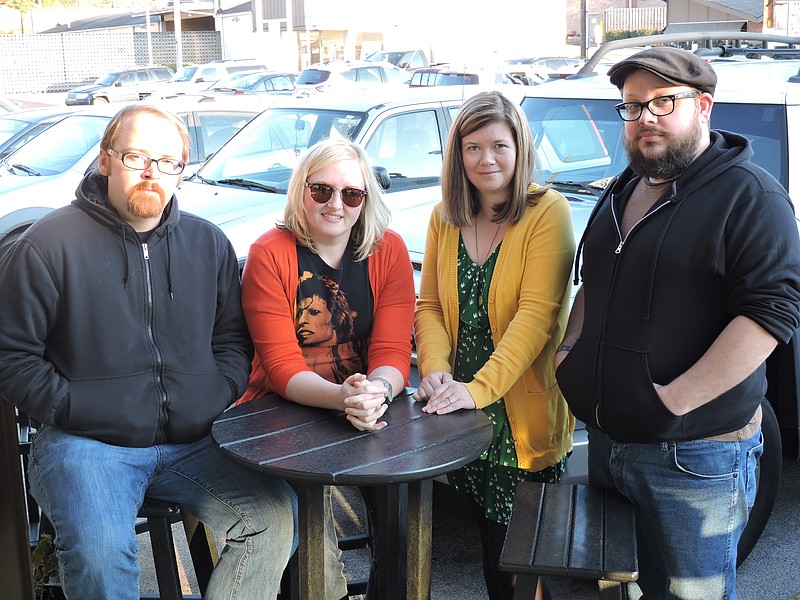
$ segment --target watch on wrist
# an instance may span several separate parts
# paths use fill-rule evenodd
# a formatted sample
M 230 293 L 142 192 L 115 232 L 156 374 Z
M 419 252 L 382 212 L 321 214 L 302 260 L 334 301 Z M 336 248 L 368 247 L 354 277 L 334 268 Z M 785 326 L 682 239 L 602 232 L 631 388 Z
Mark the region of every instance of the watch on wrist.
M 382 383 L 385 388 L 385 397 L 387 403 L 391 403 L 394 397 L 393 390 L 391 383 L 386 379 L 382 377 L 373 377 L 372 380 Z

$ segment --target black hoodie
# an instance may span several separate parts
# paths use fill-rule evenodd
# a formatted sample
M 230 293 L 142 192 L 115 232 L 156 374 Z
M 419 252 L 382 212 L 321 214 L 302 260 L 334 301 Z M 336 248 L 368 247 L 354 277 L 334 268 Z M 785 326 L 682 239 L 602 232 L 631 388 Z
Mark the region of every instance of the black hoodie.
M 159 443 L 189 443 L 208 435 L 213 420 L 244 392 L 249 376 L 252 347 L 241 308 L 238 263 L 230 242 L 216 226 L 195 216 L 179 212 L 175 196 L 166 207 L 163 220 L 145 243 L 107 202 L 107 178 L 96 173 L 82 180 L 72 205 L 54 211 L 36 222 L 0 260 L 0 394 L 36 419 L 72 433 L 123 446 L 144 447 Z
M 618 223 L 638 177 L 629 167 L 618 177 L 600 199 L 582 240 L 584 320 L 581 336 L 558 369 L 557 380 L 574 415 L 591 427 L 600 428 L 617 441 L 645 443 L 705 438 L 738 430 L 749 422 L 766 391 L 765 365 L 721 396 L 679 418 L 661 403 L 653 384 L 666 385 L 694 365 L 733 318 L 742 315 L 752 319 L 780 342 L 787 342 L 798 325 L 800 314 L 800 239 L 790 198 L 776 180 L 749 160 L 753 153 L 746 138 L 726 132 L 712 132 L 710 146 L 676 181 L 640 222 L 632 227 L 623 243 Z

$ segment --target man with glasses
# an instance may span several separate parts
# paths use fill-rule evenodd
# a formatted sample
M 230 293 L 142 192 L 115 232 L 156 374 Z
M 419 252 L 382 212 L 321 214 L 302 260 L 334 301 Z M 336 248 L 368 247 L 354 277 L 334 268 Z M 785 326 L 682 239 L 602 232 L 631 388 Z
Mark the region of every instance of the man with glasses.
M 61 581 L 68 599 L 138 600 L 140 596 L 135 518 L 144 496 L 178 503 L 224 537 L 226 544 L 210 580 L 205 598 L 274 598 L 293 546 L 296 499 L 287 484 L 230 462 L 211 444 L 210 427 L 215 418 L 246 390 L 253 350 L 241 308 L 238 263 L 232 245 L 216 226 L 179 210 L 175 193 L 189 152 L 189 136 L 180 118 L 152 106 L 135 105 L 123 109 L 109 123 L 101 143 L 99 170 L 84 178 L 71 205 L 54 211 L 35 223 L 0 260 L 0 394 L 41 423 L 31 450 L 29 476 L 30 490 L 55 528 Z
M 621 91 L 623 101 L 615 107 L 624 122 L 624 143 L 631 163 L 608 187 L 596 207 L 582 239 L 581 287 L 575 300 L 565 338 L 556 356 L 558 381 L 573 413 L 589 427 L 589 481 L 617 489 L 636 506 L 641 589 L 646 599 L 736 599 L 737 545 L 756 495 L 756 462 L 762 451 L 760 404 L 766 392 L 765 361 L 777 344 L 789 341 L 800 320 L 800 245 L 790 198 L 777 181 L 750 161 L 753 152 L 747 139 L 734 133 L 709 130 L 717 76 L 709 64 L 691 52 L 661 46 L 638 53 L 612 66 L 608 76 Z

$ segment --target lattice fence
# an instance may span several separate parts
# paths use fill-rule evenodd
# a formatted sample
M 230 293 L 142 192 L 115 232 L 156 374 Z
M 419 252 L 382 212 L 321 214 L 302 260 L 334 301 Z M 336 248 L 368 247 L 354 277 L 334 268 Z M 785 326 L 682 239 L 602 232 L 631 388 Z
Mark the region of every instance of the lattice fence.
M 149 56 L 147 34 L 143 32 L 80 32 L 56 34 L 22 35 L 5 35 L 0 37 L 0 95 L 26 93 L 65 91 L 84 82 L 92 80 L 109 71 L 147 65 Z M 182 60 L 184 64 L 198 64 L 222 59 L 220 33 L 208 31 L 182 31 L 181 35 L 182 45 Z M 174 67 L 176 60 L 176 48 L 174 32 L 153 32 L 151 36 L 153 63 Z

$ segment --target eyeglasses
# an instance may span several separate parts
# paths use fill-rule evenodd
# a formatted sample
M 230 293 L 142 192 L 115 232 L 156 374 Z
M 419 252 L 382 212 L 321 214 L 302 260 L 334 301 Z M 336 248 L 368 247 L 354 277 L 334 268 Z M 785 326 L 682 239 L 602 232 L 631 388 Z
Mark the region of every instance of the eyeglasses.
M 666 116 L 672 113 L 675 108 L 675 101 L 679 99 L 692 98 L 699 96 L 701 92 L 694 90 L 681 93 L 657 97 L 645 102 L 626 102 L 615 105 L 615 108 L 622 120 L 627 121 L 637 121 L 640 117 L 645 107 L 650 113 L 655 116 Z
M 154 161 L 159 171 L 164 174 L 169 175 L 176 175 L 182 173 L 185 167 L 185 163 L 180 160 L 169 158 L 154 159 L 144 154 L 136 152 L 129 152 L 121 153 L 112 149 L 106 149 L 108 155 L 120 159 L 123 165 L 131 169 L 138 170 L 147 170 Z
M 322 183 L 312 183 L 306 182 L 306 186 L 310 189 L 311 198 L 317 203 L 324 204 L 330 200 L 335 191 L 339 191 L 343 203 L 347 206 L 353 208 L 358 207 L 363 201 L 367 194 L 365 190 L 351 187 L 341 188 L 336 188 L 330 185 Z

